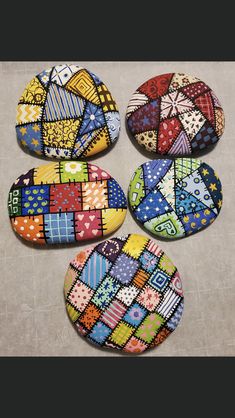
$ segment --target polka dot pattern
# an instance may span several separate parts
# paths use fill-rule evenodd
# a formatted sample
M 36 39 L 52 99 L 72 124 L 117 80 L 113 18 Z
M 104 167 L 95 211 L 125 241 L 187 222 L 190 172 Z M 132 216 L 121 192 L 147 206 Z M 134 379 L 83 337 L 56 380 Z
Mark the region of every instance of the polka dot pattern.
M 95 345 L 105 348 L 120 350 L 130 353 L 141 353 L 160 344 L 174 331 L 178 324 L 182 315 L 184 302 L 182 286 L 179 274 L 176 267 L 155 242 L 141 235 L 131 234 L 123 237 L 112 238 L 80 252 L 70 264 L 66 274 L 64 288 L 67 310 L 70 318 L 79 334 Z
M 151 78 L 141 85 L 133 94 L 128 105 L 126 115 L 128 129 L 138 143 L 148 151 L 163 155 L 189 155 L 205 149 L 216 144 L 223 133 L 225 124 L 224 117 L 224 113 L 221 105 L 215 94 L 208 85 L 194 76 L 180 73 L 168 73 Z
M 184 237 L 200 230 L 213 223 L 220 211 L 222 204 L 222 187 L 218 176 L 210 166 L 198 160 L 183 158 L 179 158 L 173 161 L 165 159 L 149 161 L 138 167 L 134 174 L 130 183 L 128 195 L 131 208 L 134 216 L 147 230 L 156 235 L 171 239 Z

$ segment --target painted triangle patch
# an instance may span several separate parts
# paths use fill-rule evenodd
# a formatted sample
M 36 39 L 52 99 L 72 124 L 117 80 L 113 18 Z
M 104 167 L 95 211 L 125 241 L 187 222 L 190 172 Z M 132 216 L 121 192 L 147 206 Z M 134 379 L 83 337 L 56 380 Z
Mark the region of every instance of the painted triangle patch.
M 181 215 L 198 212 L 198 211 L 208 209 L 208 207 L 201 202 L 194 196 L 185 190 L 177 186 L 175 189 L 176 203 L 176 213 Z
M 176 182 L 177 182 L 183 178 L 190 174 L 198 168 L 200 167 L 200 161 L 195 159 L 187 158 L 179 158 L 175 160 L 175 162 Z
M 173 209 L 174 211 L 175 209 L 175 200 L 174 185 L 175 179 L 174 166 L 173 163 L 171 167 L 168 171 L 163 178 L 158 184 L 158 188 L 161 192 L 162 194 Z
M 61 87 L 56 84 L 52 83 L 49 88 L 47 95 L 47 99 L 45 105 L 43 116 L 44 120 L 49 121 L 53 121 L 72 118 L 76 118 L 81 116 L 84 109 L 85 101 L 81 98 L 67 91 Z
M 165 213 L 173 211 L 171 207 L 161 192 L 157 190 L 153 190 L 142 200 L 138 207 L 134 212 L 137 219 L 139 221 L 142 223 L 147 221 L 150 219 Z
M 84 114 L 83 115 L 83 119 L 79 133 L 79 135 L 83 135 L 93 130 L 99 129 L 100 128 L 106 125 L 106 122 L 103 113 L 102 108 L 93 104 L 89 102 L 88 102 L 85 108 Z
M 218 212 L 216 207 L 204 182 L 198 170 L 197 170 L 190 174 L 191 175 L 185 177 L 179 182 L 178 183 L 178 187 L 182 189 L 182 190 L 186 190 L 188 193 L 192 194 L 209 209 L 214 211 L 217 215 Z
M 181 131 L 179 135 L 174 142 L 172 146 L 168 152 L 171 155 L 186 155 L 191 153 L 191 149 L 190 142 L 185 132 L 183 131 Z

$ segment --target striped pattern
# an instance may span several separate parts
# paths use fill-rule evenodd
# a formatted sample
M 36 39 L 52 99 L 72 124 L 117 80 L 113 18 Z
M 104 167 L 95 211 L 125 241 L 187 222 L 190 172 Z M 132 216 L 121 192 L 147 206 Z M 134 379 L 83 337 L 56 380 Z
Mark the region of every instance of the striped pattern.
M 55 163 L 55 164 L 51 165 L 53 164 L 42 165 L 34 169 L 34 183 L 35 185 L 46 184 L 60 183 L 60 177 L 59 173 L 60 169 L 59 163 Z
M 180 154 L 184 155 L 192 153 L 191 152 L 191 148 L 190 143 L 185 132 L 183 131 L 182 130 L 178 137 L 173 144 L 169 151 L 169 154 Z
M 150 240 L 148 246 L 146 247 L 148 250 L 149 251 L 158 257 L 160 257 L 162 254 L 163 253 L 159 246 L 154 242 L 155 241 Z
M 110 338 L 111 341 L 120 346 L 123 346 L 127 341 L 133 333 L 136 330 L 134 329 L 136 328 L 132 327 L 124 322 L 120 322 L 111 335 Z
M 167 323 L 168 329 L 169 327 L 171 331 L 174 331 L 178 325 L 180 321 L 183 311 L 184 305 L 182 301 L 177 308 L 177 309 Z
M 114 300 L 105 312 L 101 318 L 102 321 L 106 324 L 112 329 L 114 329 L 125 313 L 126 309 L 123 304 L 121 304 L 118 300 Z
M 138 270 L 134 278 L 133 283 L 133 284 L 139 288 L 142 288 L 147 280 L 148 280 L 149 276 L 146 272 L 140 269 L 141 270 Z
M 161 304 L 158 308 L 158 313 L 160 313 L 164 318 L 168 318 L 170 315 L 173 309 L 176 305 L 181 299 L 173 290 L 169 289 L 168 288 L 166 292 L 165 292 L 163 300 Z
M 94 252 L 92 256 L 89 259 L 87 263 L 82 272 L 80 279 L 82 281 L 86 284 L 93 289 L 96 289 L 98 285 L 104 277 L 110 266 L 111 265 L 109 261 L 98 253 Z
M 54 121 L 60 119 L 64 119 L 78 117 L 82 115 L 84 109 L 84 105 L 85 101 L 81 98 L 71 93 L 60 87 L 55 84 L 51 84 L 47 97 L 44 113 L 44 118 L 48 121 Z
M 132 113 L 140 107 L 147 103 L 149 99 L 148 98 L 145 94 L 139 93 L 137 90 L 133 95 L 129 102 L 126 115 L 127 119 L 128 119 L 131 114 Z

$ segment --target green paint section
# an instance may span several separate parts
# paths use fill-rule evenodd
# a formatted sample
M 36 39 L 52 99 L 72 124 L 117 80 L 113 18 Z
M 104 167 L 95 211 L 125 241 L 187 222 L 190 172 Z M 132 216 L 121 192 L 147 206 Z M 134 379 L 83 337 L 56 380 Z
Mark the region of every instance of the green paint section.
M 187 158 L 179 158 L 175 160 L 175 166 L 176 180 L 178 180 L 178 181 L 195 171 L 196 169 L 200 167 L 201 163 L 201 161 L 199 160 Z
M 130 204 L 132 208 L 134 208 L 139 205 L 142 200 L 145 196 L 144 185 L 143 175 L 143 171 L 142 166 L 138 167 L 133 176 L 130 183 L 129 188 L 128 195 Z
M 166 238 L 179 238 L 185 236 L 185 232 L 184 229 L 175 212 L 171 212 L 159 216 L 148 221 L 144 223 L 144 227 L 148 230 L 155 235 L 157 235 Z

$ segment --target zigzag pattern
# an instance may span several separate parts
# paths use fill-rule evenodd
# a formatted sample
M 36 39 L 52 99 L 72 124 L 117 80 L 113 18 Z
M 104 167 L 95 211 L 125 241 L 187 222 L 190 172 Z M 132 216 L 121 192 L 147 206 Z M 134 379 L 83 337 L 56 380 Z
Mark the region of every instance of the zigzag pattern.
M 42 107 L 37 105 L 21 104 L 19 104 L 17 108 L 17 122 L 18 124 L 22 124 L 26 123 L 35 122 L 39 120 L 41 116 L 42 112 Z
M 106 85 L 96 76 L 85 69 L 76 65 L 58 65 L 42 72 L 33 78 L 27 85 L 18 103 L 16 132 L 19 142 L 30 151 L 50 158 L 67 159 L 78 159 L 82 156 L 89 157 L 106 149 L 118 139 L 120 128 L 120 118 L 116 103 Z M 33 123 L 38 121 L 39 129 L 36 139 L 32 130 L 36 128 Z M 27 128 L 21 126 L 27 123 Z M 101 127 L 103 131 L 97 132 Z

